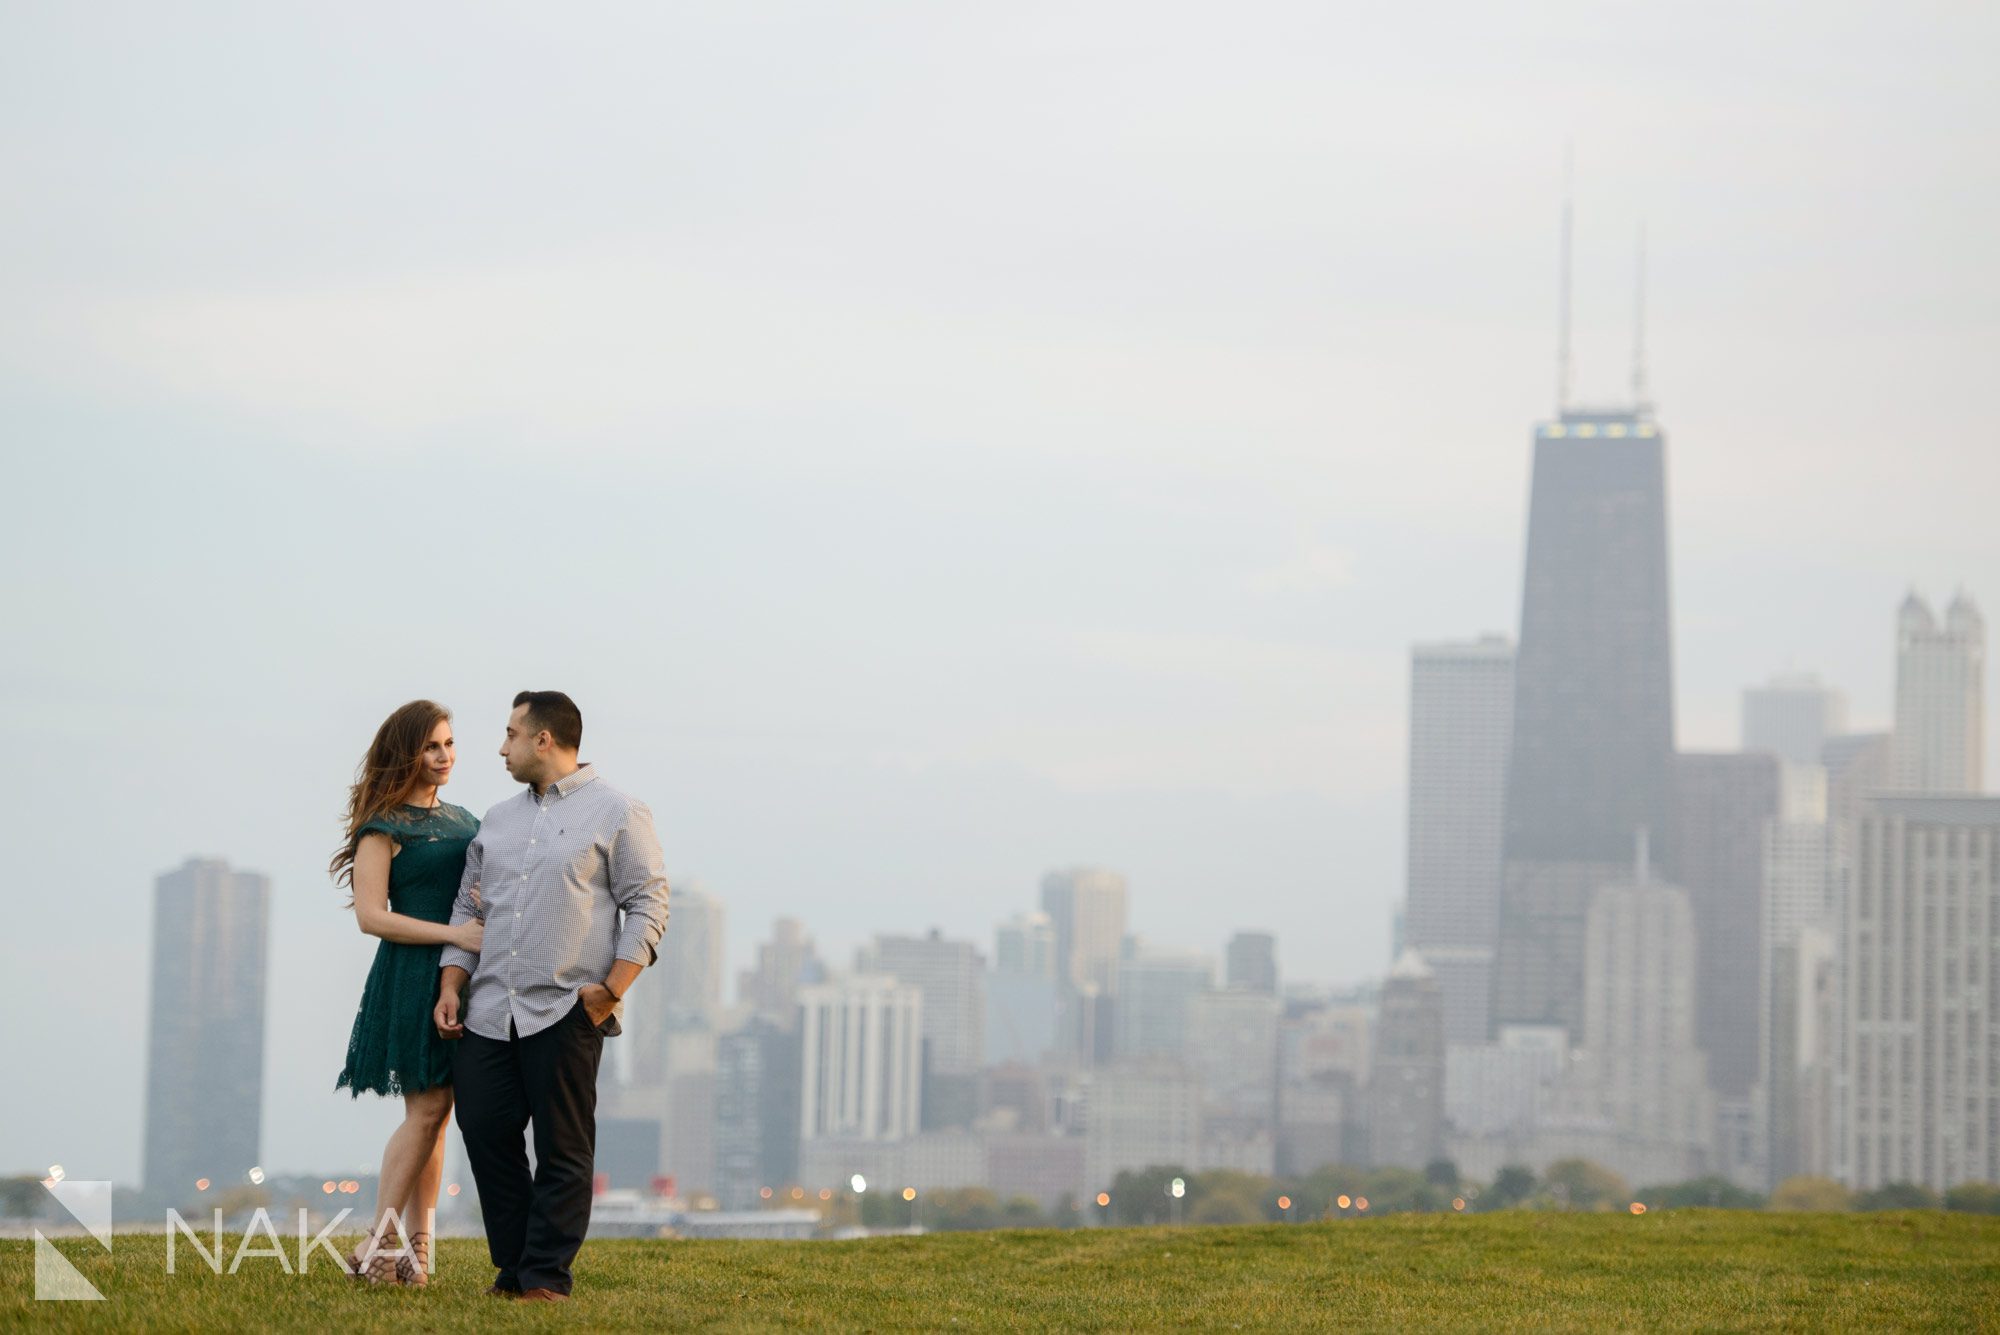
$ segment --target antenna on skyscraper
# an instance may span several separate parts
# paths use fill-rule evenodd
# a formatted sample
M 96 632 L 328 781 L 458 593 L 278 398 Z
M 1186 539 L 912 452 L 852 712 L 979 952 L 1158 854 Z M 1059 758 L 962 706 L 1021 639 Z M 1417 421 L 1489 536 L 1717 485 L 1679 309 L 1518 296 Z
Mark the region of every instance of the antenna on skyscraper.
M 1650 414 L 1645 357 L 1645 314 L 1647 253 L 1645 224 L 1639 226 L 1636 275 L 1632 380 L 1632 398 L 1634 415 L 1642 417 Z
M 1557 361 L 1556 406 L 1559 417 L 1568 411 L 1571 386 L 1571 286 L 1573 198 L 1573 146 L 1565 145 L 1564 187 L 1561 223 L 1559 269 L 1559 317 Z

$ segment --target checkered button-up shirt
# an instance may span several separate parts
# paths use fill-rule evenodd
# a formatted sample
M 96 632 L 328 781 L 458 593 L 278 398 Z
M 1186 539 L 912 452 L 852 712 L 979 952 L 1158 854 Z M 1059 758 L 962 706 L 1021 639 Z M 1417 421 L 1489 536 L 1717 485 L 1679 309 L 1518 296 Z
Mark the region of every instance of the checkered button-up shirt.
M 505 1042 L 511 1018 L 515 1034 L 524 1038 L 553 1025 L 571 1010 L 583 985 L 603 982 L 616 959 L 651 965 L 668 917 L 668 889 L 651 810 L 600 779 L 591 765 L 586 765 L 537 794 L 532 788 L 491 808 L 467 851 L 465 870 L 450 921 L 455 925 L 479 916 L 484 919 L 483 950 L 477 955 L 449 945 L 441 952 L 440 967 L 456 965 L 470 974 L 462 1021 L 471 1032 Z M 607 1035 L 621 1033 L 622 1000 L 602 1028 Z

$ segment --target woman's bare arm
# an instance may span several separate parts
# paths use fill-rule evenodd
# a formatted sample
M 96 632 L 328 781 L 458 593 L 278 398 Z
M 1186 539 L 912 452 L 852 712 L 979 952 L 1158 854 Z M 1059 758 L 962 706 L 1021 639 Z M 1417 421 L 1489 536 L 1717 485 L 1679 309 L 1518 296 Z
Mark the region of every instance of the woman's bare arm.
M 384 940 L 407 944 L 452 944 L 475 953 L 480 950 L 484 925 L 475 919 L 455 927 L 394 912 L 388 906 L 389 867 L 397 849 L 389 836 L 372 831 L 363 835 L 356 850 L 352 874 L 355 914 L 361 932 Z

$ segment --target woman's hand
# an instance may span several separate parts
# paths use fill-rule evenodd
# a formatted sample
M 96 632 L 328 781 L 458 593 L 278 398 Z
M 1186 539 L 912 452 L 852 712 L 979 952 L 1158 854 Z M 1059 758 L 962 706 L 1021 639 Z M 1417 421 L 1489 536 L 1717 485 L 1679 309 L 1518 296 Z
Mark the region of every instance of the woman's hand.
M 461 949 L 476 954 L 481 951 L 483 940 L 483 921 L 473 918 L 451 929 L 452 933 L 451 943 Z

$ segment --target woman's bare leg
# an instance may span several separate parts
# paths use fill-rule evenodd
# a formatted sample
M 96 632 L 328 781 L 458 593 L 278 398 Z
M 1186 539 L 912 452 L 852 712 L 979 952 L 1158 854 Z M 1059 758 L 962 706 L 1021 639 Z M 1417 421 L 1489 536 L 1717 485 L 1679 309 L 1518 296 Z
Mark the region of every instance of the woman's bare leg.
M 446 1086 L 424 1092 L 426 1096 L 437 1096 L 435 1109 L 426 1104 L 426 1115 L 434 1113 L 438 1120 L 435 1133 L 424 1160 L 412 1181 L 411 1190 L 401 1207 L 406 1231 L 412 1234 L 431 1234 L 445 1167 L 449 1118 L 452 1102 L 452 1088 Z M 426 1247 L 424 1257 L 427 1262 L 430 1252 Z
M 404 1096 L 406 1115 L 386 1145 L 378 1186 L 377 1211 L 369 1236 L 380 1237 L 389 1223 L 389 1214 L 394 1211 L 403 1233 L 427 1229 L 420 1216 L 412 1217 L 409 1206 L 420 1178 L 441 1141 L 451 1104 L 450 1087 L 436 1087 Z M 434 1203 L 436 1186 L 434 1178 L 430 1200 Z M 402 1241 L 396 1240 L 393 1245 L 399 1248 Z

